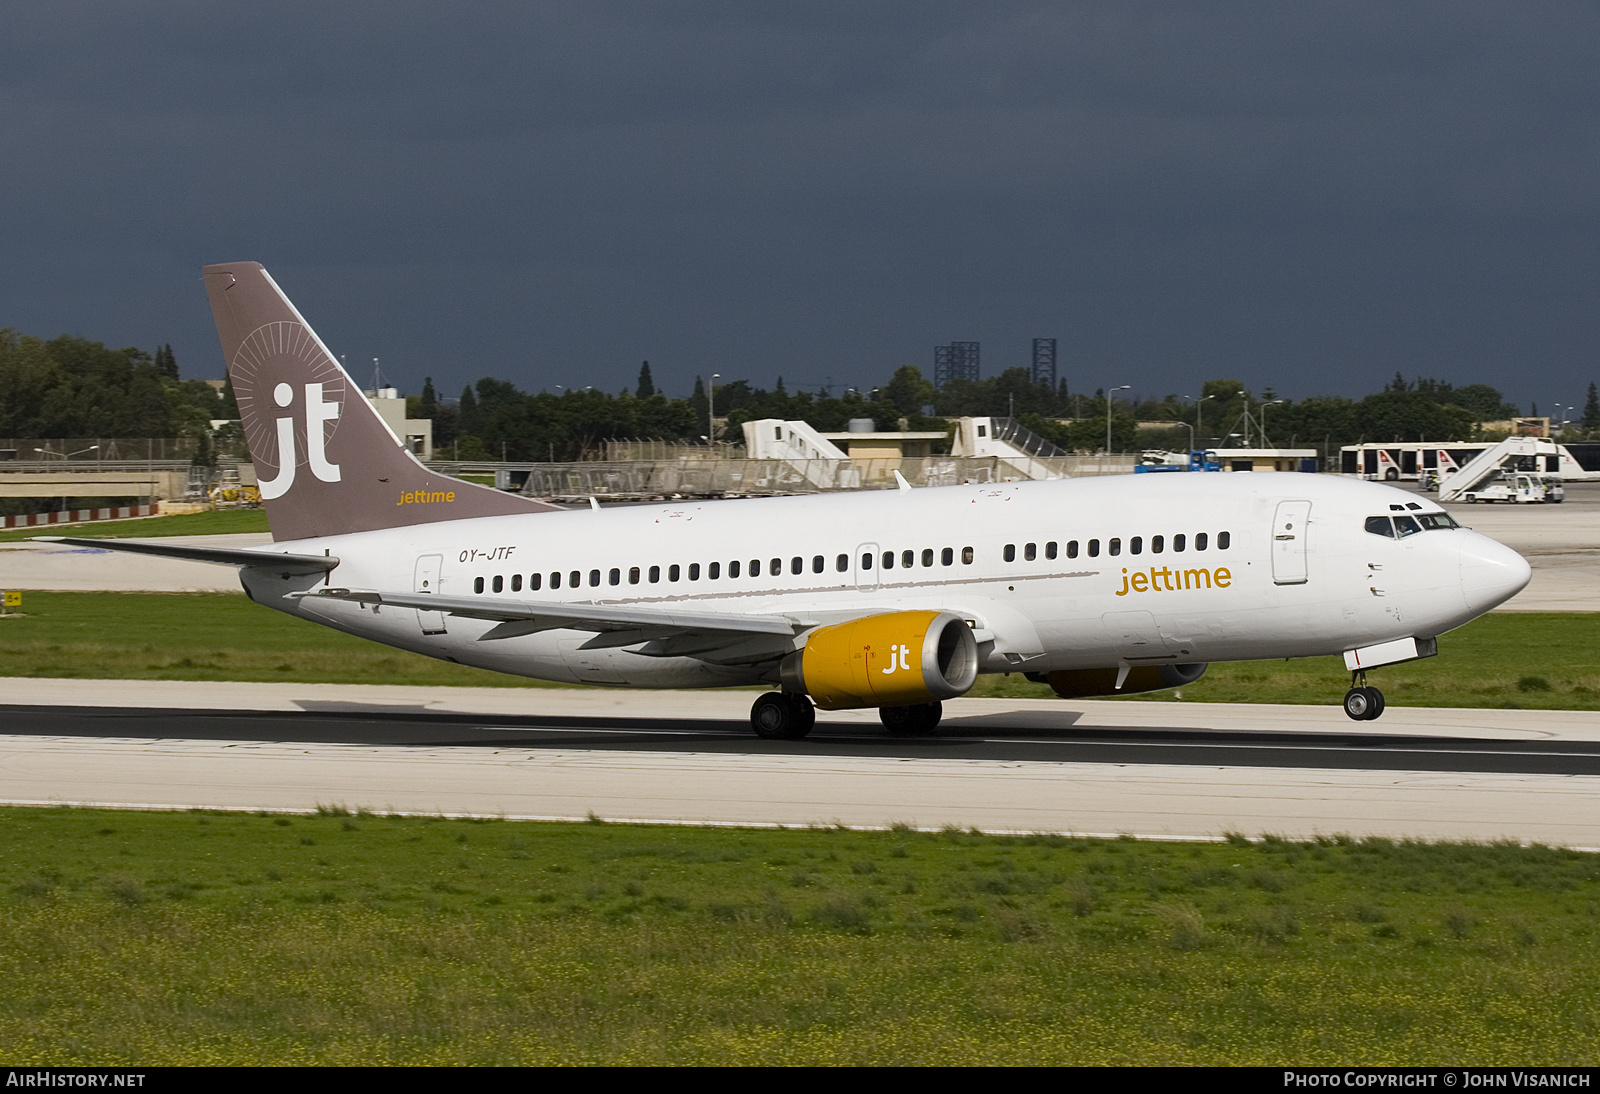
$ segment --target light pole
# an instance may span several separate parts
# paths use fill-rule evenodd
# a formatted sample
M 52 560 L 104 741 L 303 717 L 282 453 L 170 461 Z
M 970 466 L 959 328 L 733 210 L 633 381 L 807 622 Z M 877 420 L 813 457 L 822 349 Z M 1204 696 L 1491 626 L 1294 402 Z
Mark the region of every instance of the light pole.
M 1262 447 L 1265 447 L 1267 443 L 1267 437 L 1265 431 L 1265 424 L 1264 413 L 1266 405 L 1274 405 L 1283 403 L 1287 401 L 1286 399 L 1276 399 L 1262 404 L 1259 410 L 1260 417 L 1259 428 L 1259 442 Z
M 1106 395 L 1107 424 L 1106 441 L 1106 456 L 1111 454 L 1111 432 L 1112 398 L 1115 391 L 1131 389 L 1131 385 L 1123 385 L 1109 389 Z
M 1217 397 L 1214 395 L 1205 395 L 1196 401 L 1195 407 L 1196 411 L 1196 431 L 1198 431 L 1198 435 L 1203 436 L 1202 418 L 1203 412 L 1203 402 Z

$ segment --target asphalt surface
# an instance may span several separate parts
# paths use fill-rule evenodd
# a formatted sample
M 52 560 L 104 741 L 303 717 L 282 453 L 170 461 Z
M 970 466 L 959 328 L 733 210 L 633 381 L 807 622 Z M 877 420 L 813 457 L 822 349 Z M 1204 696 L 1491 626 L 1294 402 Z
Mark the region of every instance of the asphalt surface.
M 867 726 L 821 725 L 804 741 L 768 741 L 755 738 L 744 721 L 680 720 L 625 716 L 480 718 L 469 715 L 243 711 L 3 705 L 0 709 L 0 735 L 64 738 L 114 738 L 130 742 L 169 740 L 363 746 L 387 748 L 452 748 L 541 751 L 581 749 L 612 752 L 758 756 L 871 757 L 901 760 L 952 759 L 1009 762 L 1351 770 L 1600 775 L 1600 742 L 1564 740 L 1496 740 L 1470 736 L 1426 736 L 1361 728 L 1347 732 L 1233 731 L 1155 726 L 1138 729 L 1076 724 L 1042 733 L 1016 729 L 974 735 L 951 727 L 921 739 L 892 738 Z

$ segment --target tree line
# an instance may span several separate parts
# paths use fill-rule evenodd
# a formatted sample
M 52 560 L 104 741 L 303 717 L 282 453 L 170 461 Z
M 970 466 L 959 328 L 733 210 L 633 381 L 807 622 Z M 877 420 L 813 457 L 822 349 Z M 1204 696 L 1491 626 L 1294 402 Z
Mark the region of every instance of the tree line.
M 633 387 L 614 394 L 586 386 L 526 393 L 509 380 L 487 377 L 467 386 L 455 400 L 440 398 L 430 377 L 408 401 L 409 416 L 433 419 L 436 454 L 444 458 L 566 461 L 592 457 L 610 440 L 656 440 L 682 444 L 708 444 L 713 439 L 711 414 L 718 418 L 717 443 L 741 443 L 743 422 L 766 418 L 806 421 L 824 432 L 844 431 L 852 419 L 870 419 L 878 430 L 942 431 L 961 416 L 1009 416 L 1068 451 L 1092 452 L 1105 449 L 1109 416 L 1112 451 L 1160 447 L 1234 447 L 1250 443 L 1334 451 L 1339 445 L 1364 441 L 1473 440 L 1482 437 L 1482 425 L 1519 415 L 1496 388 L 1396 375 L 1383 391 L 1357 399 L 1320 395 L 1296 401 L 1225 378 L 1206 381 L 1194 395 L 1119 397 L 1117 391 L 1072 392 L 1066 383 L 1041 384 L 1019 367 L 977 381 L 957 380 L 937 388 L 915 366 L 898 367 L 881 387 L 839 393 L 788 390 L 780 377 L 770 390 L 738 378 L 708 391 L 699 378 L 688 397 L 671 397 L 656 388 L 646 361 Z M 110 349 L 100 343 L 66 335 L 47 340 L 0 328 L 0 437 L 193 437 L 205 463 L 219 451 L 243 455 L 237 426 L 213 432 L 209 422 L 239 417 L 230 387 L 182 379 L 170 347 Z M 1600 436 L 1600 396 L 1591 382 L 1582 416 L 1568 431 L 1569 438 Z

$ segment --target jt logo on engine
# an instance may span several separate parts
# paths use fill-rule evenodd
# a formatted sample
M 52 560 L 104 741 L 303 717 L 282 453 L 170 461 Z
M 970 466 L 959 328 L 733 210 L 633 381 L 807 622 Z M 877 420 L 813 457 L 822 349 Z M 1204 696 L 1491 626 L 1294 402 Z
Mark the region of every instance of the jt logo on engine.
M 900 669 L 910 670 L 908 659 L 908 646 L 901 644 L 897 644 L 890 647 L 890 659 L 888 667 L 880 670 L 883 674 L 891 674 Z
M 323 401 L 323 383 L 306 383 L 305 387 L 305 415 L 307 454 L 307 464 L 316 478 L 324 482 L 339 482 L 341 477 L 340 465 L 328 462 L 325 449 L 324 423 L 339 417 L 340 403 Z M 271 479 L 258 480 L 262 499 L 271 500 L 285 495 L 294 483 L 298 461 L 294 441 L 294 419 L 292 414 L 276 418 L 276 432 L 279 466 L 277 475 Z M 280 382 L 274 390 L 274 401 L 279 408 L 288 408 L 294 397 L 293 387 L 288 382 Z

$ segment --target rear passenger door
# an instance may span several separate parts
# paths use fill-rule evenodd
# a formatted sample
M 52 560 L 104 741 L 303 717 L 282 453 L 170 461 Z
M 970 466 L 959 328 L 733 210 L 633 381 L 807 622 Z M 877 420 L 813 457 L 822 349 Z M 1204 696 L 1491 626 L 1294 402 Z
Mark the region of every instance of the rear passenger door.
M 442 563 L 442 555 L 427 555 L 418 557 L 415 569 L 414 580 L 414 593 L 438 595 Z M 423 635 L 434 635 L 448 633 L 443 612 L 417 610 L 417 617 Z

